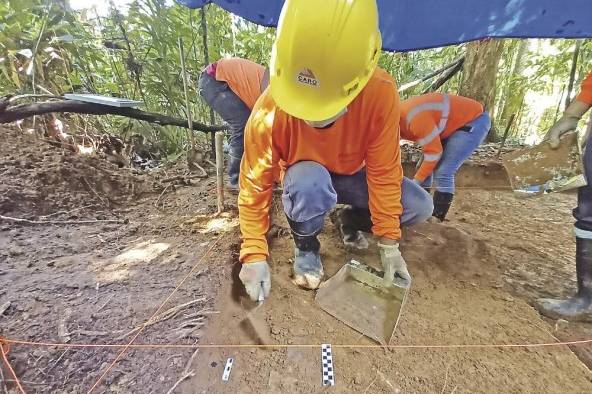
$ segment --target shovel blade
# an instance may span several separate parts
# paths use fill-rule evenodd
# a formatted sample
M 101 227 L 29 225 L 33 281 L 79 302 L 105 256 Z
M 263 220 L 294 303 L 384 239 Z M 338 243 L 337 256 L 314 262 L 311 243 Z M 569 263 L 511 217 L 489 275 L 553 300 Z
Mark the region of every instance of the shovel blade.
M 315 300 L 320 308 L 357 331 L 372 339 L 384 345 L 388 345 L 398 323 L 401 311 L 405 302 L 410 283 L 406 283 L 402 280 L 386 287 L 382 278 L 382 273 L 362 263 L 352 260 L 341 268 L 333 277 L 323 283 L 317 292 Z
M 549 142 L 545 141 L 538 145 L 526 148 L 504 155 L 503 164 L 507 172 L 512 187 L 516 194 L 525 197 L 539 195 L 545 193 L 563 191 L 587 185 L 583 172 L 583 165 L 576 132 L 570 132 L 561 137 L 561 145 L 556 149 L 551 149 Z

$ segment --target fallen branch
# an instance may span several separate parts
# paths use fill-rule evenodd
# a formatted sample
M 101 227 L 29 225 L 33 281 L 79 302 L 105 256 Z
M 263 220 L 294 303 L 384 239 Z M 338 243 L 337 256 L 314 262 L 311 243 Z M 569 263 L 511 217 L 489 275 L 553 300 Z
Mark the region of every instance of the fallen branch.
M 460 62 L 464 62 L 464 56 L 460 57 L 462 58 L 457 59 L 451 63 L 448 64 L 425 76 L 421 78 L 406 84 L 402 85 L 399 89 L 399 93 L 403 92 L 416 86 L 438 75 L 451 68 L 456 66 Z
M 47 215 L 43 215 L 39 217 L 45 219 L 47 219 L 46 218 L 57 215 L 64 214 L 68 214 L 72 213 L 89 208 L 97 206 L 97 204 L 92 204 L 88 205 L 70 210 L 66 211 L 62 210 L 63 211 L 58 211 Z
M 0 220 L 11 222 L 24 224 L 39 225 L 44 225 L 48 224 L 55 225 L 83 224 L 102 224 L 107 223 L 124 224 L 128 223 L 128 219 L 117 219 L 95 220 L 84 220 L 76 221 L 72 220 L 60 221 L 49 221 L 41 220 L 41 221 L 10 217 L 6 216 L 0 215 Z
M 171 388 L 171 389 L 167 391 L 167 394 L 172 394 L 179 384 L 180 384 L 185 380 L 195 375 L 195 373 L 192 369 L 190 372 L 190 369 L 194 360 L 199 350 L 197 348 L 188 361 L 185 367 L 181 377 L 179 379 Z
M 157 199 L 154 205 L 156 207 L 158 207 L 158 205 L 161 199 L 171 185 L 169 183 L 163 190 Z
M 69 334 L 74 335 L 78 335 L 95 337 L 100 336 L 109 336 L 113 334 L 112 332 L 100 331 L 79 330 L 74 330 L 69 333 Z
M 35 99 L 53 99 L 64 100 L 64 97 L 51 94 L 25 94 L 21 95 L 13 96 L 8 96 L 8 104 L 12 104 L 18 101 L 24 100 Z
M 194 175 L 179 175 L 167 178 L 160 180 L 161 183 L 180 181 L 186 184 L 188 184 L 190 180 L 194 179 L 203 178 L 204 178 L 203 174 L 196 174 Z
M 185 303 L 169 309 L 166 311 L 156 316 L 149 320 L 145 323 L 133 329 L 127 333 L 115 339 L 120 340 L 124 339 L 129 336 L 142 329 L 153 325 L 170 319 L 176 316 L 180 312 L 184 309 L 206 300 L 206 298 L 201 298 Z
M 3 367 L 0 367 L 0 381 L 2 382 L 3 386 L 3 392 L 4 394 L 8 394 L 7 381 L 4 376 L 3 371 Z
M 107 299 L 107 301 L 99 307 L 95 313 L 95 314 L 100 312 L 101 311 L 110 303 L 114 296 L 115 295 L 111 295 L 111 297 Z
M 451 64 L 449 68 L 447 68 L 443 74 L 431 84 L 428 88 L 424 90 L 423 94 L 436 90 L 449 80 L 461 70 L 463 66 L 464 62 L 464 56 L 463 58 L 458 59 L 455 63 Z
M 9 123 L 38 115 L 42 115 L 52 113 L 72 113 L 96 115 L 116 115 L 135 119 L 157 124 L 164 126 L 168 125 L 189 128 L 188 121 L 178 118 L 151 112 L 147 112 L 133 108 L 125 108 L 110 106 L 94 103 L 84 102 L 72 100 L 65 100 L 56 102 L 45 102 L 24 104 L 8 107 L 3 110 L 0 106 L 0 123 Z M 192 129 L 198 131 L 206 132 L 206 133 L 226 130 L 226 126 L 218 125 L 207 125 L 193 120 Z
M 110 207 L 110 200 L 106 200 L 100 196 L 97 192 L 90 184 L 87 180 L 86 178 L 82 177 L 81 179 L 86 185 L 89 189 L 89 191 L 93 193 L 103 204 L 106 207 Z
M 62 352 L 58 359 L 45 371 L 43 373 L 45 376 L 54 369 L 57 364 L 61 361 L 64 356 L 70 349 L 71 348 L 66 348 L 66 350 Z
M 178 327 L 175 331 L 177 334 L 177 339 L 182 339 L 190 337 L 196 337 L 195 333 L 203 326 L 206 325 L 204 321 L 205 317 L 204 316 L 200 316 L 196 318 L 189 318 Z

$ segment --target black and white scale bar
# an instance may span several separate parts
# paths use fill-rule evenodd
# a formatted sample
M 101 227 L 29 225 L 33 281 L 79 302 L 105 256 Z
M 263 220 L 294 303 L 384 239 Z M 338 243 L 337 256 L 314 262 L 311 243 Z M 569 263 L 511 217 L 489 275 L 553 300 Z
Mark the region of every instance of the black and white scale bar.
M 230 376 L 230 374 L 234 360 L 233 358 L 228 358 L 225 365 L 222 377 L 223 382 L 224 381 L 228 381 Z
M 333 359 L 331 345 L 329 344 L 321 344 L 321 352 L 322 376 L 322 380 L 323 386 L 334 386 L 335 384 Z

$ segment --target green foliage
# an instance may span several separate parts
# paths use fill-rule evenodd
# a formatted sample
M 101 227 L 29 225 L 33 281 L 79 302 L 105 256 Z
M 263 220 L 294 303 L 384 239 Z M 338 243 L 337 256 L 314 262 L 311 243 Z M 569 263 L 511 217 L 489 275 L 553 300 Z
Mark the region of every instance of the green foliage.
M 209 109 L 198 95 L 197 84 L 200 72 L 206 65 L 202 35 L 200 10 L 192 10 L 178 5 L 170 6 L 163 0 L 135 0 L 125 15 L 113 8 L 105 18 L 90 10 L 79 12 L 67 11 L 54 0 L 11 0 L 8 4 L 0 3 L 0 95 L 39 92 L 39 87 L 33 87 L 33 69 L 36 77 L 35 84 L 55 94 L 84 91 L 138 99 L 144 102 L 146 110 L 182 117 L 186 116 L 178 40 L 183 39 L 189 80 L 189 91 L 193 118 L 209 124 Z M 274 32 L 233 17 L 220 8 L 208 6 L 206 12 L 210 62 L 225 56 L 242 56 L 267 65 Z M 163 128 L 125 119 L 101 117 L 101 128 L 109 132 L 127 136 L 139 134 L 160 145 L 168 153 L 184 148 L 186 136 L 185 129 L 171 127 Z M 40 33 L 39 45 L 35 51 L 36 43 Z
M 86 91 L 138 99 L 144 102 L 145 109 L 179 117 L 186 117 L 178 43 L 180 37 L 184 43 L 190 90 L 191 110 L 195 119 L 208 123 L 210 110 L 201 100 L 197 91 L 198 76 L 206 63 L 202 33 L 201 10 L 193 10 L 161 0 L 135 0 L 125 14 L 113 8 L 107 16 L 99 16 L 92 10 L 77 12 L 67 10 L 63 0 L 0 0 L 0 95 L 49 91 L 55 94 Z M 512 138 L 523 138 L 534 133 L 543 134 L 557 116 L 560 100 L 568 80 L 575 40 L 529 40 L 526 46 L 519 40 L 508 40 L 500 61 L 497 80 L 495 121 L 499 129 L 503 129 L 510 115 L 517 114 L 512 133 Z M 215 6 L 206 6 L 209 61 L 229 56 L 245 57 L 261 64 L 268 64 L 275 31 L 249 23 Z M 382 53 L 379 64 L 395 77 L 400 86 L 419 79 L 462 56 L 466 45 L 455 46 L 404 53 Z M 75 128 L 84 129 L 90 121 L 93 128 L 127 136 L 139 133 L 168 154 L 173 155 L 186 147 L 186 130 L 172 127 L 164 128 L 115 117 L 71 117 L 68 122 Z M 581 49 L 573 95 L 579 88 L 579 82 L 592 68 L 592 40 L 584 40 Z M 458 73 L 438 90 L 458 93 L 462 74 Z M 402 98 L 421 93 L 430 86 L 434 79 L 421 83 L 401 94 Z

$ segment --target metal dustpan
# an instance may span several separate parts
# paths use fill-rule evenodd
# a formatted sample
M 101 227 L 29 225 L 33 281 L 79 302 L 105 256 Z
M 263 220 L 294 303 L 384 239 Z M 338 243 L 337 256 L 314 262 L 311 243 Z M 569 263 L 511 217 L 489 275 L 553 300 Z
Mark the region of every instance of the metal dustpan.
M 518 150 L 503 156 L 503 164 L 507 172 L 512 188 L 517 195 L 526 197 L 540 195 L 546 193 L 564 191 L 586 185 L 582 160 L 577 133 L 570 132 L 561 137 L 561 143 L 558 149 L 551 149 L 549 142 L 545 141 L 536 146 Z
M 351 261 L 345 265 L 332 277 L 323 283 L 317 292 L 315 300 L 323 310 L 354 329 L 384 345 L 388 344 L 395 330 L 410 287 L 410 282 L 396 276 L 394 285 L 385 286 L 383 279 L 383 273 L 355 260 Z

